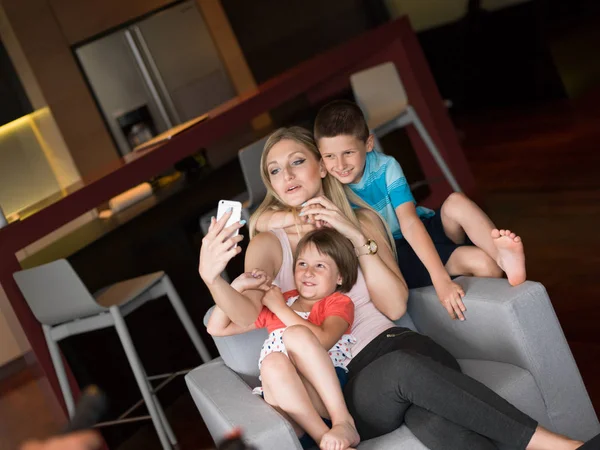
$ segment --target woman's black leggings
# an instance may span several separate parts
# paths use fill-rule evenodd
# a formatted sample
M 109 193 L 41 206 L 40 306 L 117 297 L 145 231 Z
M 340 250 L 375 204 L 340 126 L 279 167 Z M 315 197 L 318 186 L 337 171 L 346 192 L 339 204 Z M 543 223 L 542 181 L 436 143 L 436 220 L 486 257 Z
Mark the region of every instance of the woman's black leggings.
M 428 337 L 404 328 L 396 327 L 383 332 L 363 349 L 349 364 L 349 381 L 343 390 L 349 410 L 355 421 L 361 439 L 366 440 L 389 433 L 405 423 L 415 436 L 430 449 L 497 449 L 495 442 L 506 444 L 519 449 L 525 449 L 537 427 L 537 422 L 520 411 L 483 384 L 462 373 L 456 359 L 442 347 Z

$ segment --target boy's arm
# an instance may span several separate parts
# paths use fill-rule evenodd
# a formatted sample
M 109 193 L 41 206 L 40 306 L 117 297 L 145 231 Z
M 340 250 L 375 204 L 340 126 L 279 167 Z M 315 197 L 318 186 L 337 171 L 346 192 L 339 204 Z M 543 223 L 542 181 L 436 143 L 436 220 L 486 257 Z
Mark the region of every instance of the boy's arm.
M 451 281 L 450 277 L 442 263 L 431 239 L 416 211 L 414 198 L 400 165 L 393 157 L 386 157 L 385 178 L 386 188 L 400 226 L 401 232 L 428 271 L 441 303 L 446 309 L 451 318 L 457 318 L 464 320 L 463 312 L 465 308 L 461 298 L 465 293 L 459 285 Z
M 463 313 L 466 309 L 462 301 L 464 294 L 462 287 L 452 281 L 448 273 L 443 265 L 432 240 L 417 213 L 413 202 L 406 202 L 396 207 L 395 210 L 400 226 L 402 234 L 428 271 L 441 303 L 446 309 L 451 318 L 458 318 L 464 321 L 464 315 Z
M 268 210 L 261 214 L 257 221 L 256 226 L 257 231 L 261 232 L 265 232 L 272 229 L 277 229 L 286 228 L 292 226 L 296 223 L 296 219 L 291 211 L 278 211 Z

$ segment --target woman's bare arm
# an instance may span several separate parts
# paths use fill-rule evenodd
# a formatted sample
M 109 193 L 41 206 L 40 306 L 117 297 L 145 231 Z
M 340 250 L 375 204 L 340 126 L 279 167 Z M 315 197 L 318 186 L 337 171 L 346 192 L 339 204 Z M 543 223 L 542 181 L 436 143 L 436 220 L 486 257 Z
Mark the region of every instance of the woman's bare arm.
M 368 210 L 359 210 L 358 215 L 365 238 L 364 243 L 368 237 L 378 243 L 378 252 L 374 255 L 364 255 L 359 257 L 359 263 L 366 281 L 371 299 L 379 310 L 392 320 L 396 320 L 405 315 L 408 297 L 408 289 L 405 281 L 401 273 L 394 255 L 388 243 L 387 234 L 378 215 Z
M 263 294 L 259 291 L 247 291 L 245 295 L 238 292 L 220 276 L 229 261 L 242 250 L 238 247 L 233 248 L 233 244 L 241 241 L 242 236 L 230 237 L 235 230 L 242 226 L 237 224 L 224 228 L 228 215 L 227 213 L 219 222 L 213 222 L 207 234 L 204 238 L 200 254 L 199 273 L 207 286 L 215 302 L 232 322 L 243 327 L 248 327 L 255 322 L 262 307 L 260 300 Z M 273 277 L 281 264 L 281 247 L 276 237 L 270 233 L 261 233 L 250 242 L 246 254 L 246 267 L 250 270 L 257 268 L 263 270 L 268 276 Z M 279 265 L 277 265 L 277 255 L 279 255 Z
M 377 242 L 379 250 L 376 254 L 359 256 L 360 266 L 363 272 L 372 301 L 380 311 L 392 320 L 396 320 L 405 314 L 408 295 L 408 289 L 392 252 L 383 223 L 377 214 L 368 210 L 358 210 L 358 217 L 361 225 L 360 229 L 352 222 L 329 200 L 323 197 L 315 197 L 305 203 L 301 215 L 312 215 L 314 219 L 319 220 L 338 231 L 351 241 L 354 247 L 358 249 L 365 245 L 369 238 Z

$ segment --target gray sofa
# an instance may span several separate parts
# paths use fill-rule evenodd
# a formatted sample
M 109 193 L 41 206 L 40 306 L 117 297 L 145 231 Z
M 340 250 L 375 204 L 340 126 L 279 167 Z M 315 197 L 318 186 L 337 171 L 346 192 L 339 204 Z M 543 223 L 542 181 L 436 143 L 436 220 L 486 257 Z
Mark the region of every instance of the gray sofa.
M 600 425 L 544 287 L 540 283 L 528 282 L 512 288 L 505 280 L 461 277 L 457 280 L 466 290 L 467 321 L 450 321 L 431 287 L 411 291 L 407 315 L 397 322 L 428 335 L 449 350 L 459 361 L 465 373 L 484 383 L 547 428 L 585 441 L 600 432 Z M 218 442 L 232 427 L 241 426 L 247 440 L 259 449 L 301 449 L 289 423 L 259 397 L 251 394 L 251 388 L 257 385 L 257 360 L 266 331 L 258 330 L 242 335 L 215 339 L 221 357 L 195 369 L 186 376 L 186 382 L 193 398 L 213 438 Z M 386 449 L 426 450 L 405 426 L 389 434 L 359 444 L 359 450 Z

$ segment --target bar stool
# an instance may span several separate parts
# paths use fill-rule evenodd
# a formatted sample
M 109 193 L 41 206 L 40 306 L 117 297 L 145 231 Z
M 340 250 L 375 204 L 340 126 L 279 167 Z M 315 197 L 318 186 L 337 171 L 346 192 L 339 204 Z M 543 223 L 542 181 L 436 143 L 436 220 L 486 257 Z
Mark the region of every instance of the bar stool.
M 33 268 L 17 272 L 13 276 L 33 313 L 42 326 L 51 357 L 65 402 L 70 416 L 74 413 L 74 399 L 69 385 L 58 344 L 59 341 L 68 337 L 112 326 L 115 327 L 143 398 L 150 415 L 135 419 L 150 418 L 156 430 L 163 448 L 170 449 L 177 444 L 177 440 L 167 420 L 161 405 L 156 396 L 157 389 L 152 387 L 150 380 L 165 378 L 169 381 L 177 375 L 186 374 L 188 370 L 148 377 L 136 351 L 124 319 L 129 314 L 147 302 L 163 296 L 167 296 L 203 362 L 207 362 L 212 359 L 190 318 L 168 276 L 162 271 L 119 282 L 102 289 L 92 296 L 79 277 L 68 262 L 63 259 Z M 113 424 L 133 420 L 124 418 L 136 407 L 134 406 L 116 420 L 106 424 Z
M 409 103 L 404 87 L 394 64 L 387 62 L 350 75 L 350 81 L 356 101 L 363 111 L 370 129 L 375 136 L 377 143 L 377 150 L 381 151 L 378 139 L 396 129 L 413 124 L 447 181 L 455 192 L 461 192 L 461 188 L 414 109 Z

